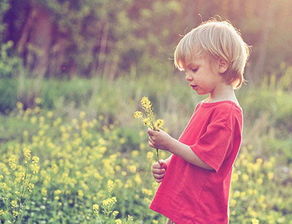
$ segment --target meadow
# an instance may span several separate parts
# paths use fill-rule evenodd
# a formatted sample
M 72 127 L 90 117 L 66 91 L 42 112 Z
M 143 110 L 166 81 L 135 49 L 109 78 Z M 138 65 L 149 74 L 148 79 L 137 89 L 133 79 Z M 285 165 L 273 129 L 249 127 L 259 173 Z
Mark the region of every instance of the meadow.
M 164 223 L 165 218 L 151 211 L 148 207 L 158 185 L 151 176 L 151 166 L 156 160 L 156 152 L 147 145 L 146 127 L 133 118 L 133 113 L 138 110 L 141 98 L 147 95 L 153 104 L 153 109 L 158 118 L 164 120 L 167 132 L 175 138 L 179 137 L 198 102 L 204 98 L 196 95 L 187 85 L 182 74 L 173 69 L 173 51 L 181 37 L 202 22 L 212 18 L 230 21 L 240 32 L 244 40 L 251 48 L 251 55 L 244 74 L 249 83 L 236 92 L 244 112 L 244 136 L 240 152 L 234 167 L 232 189 L 230 199 L 230 224 L 292 224 L 292 82 L 291 49 L 290 19 L 292 1 L 284 0 L 276 1 L 230 0 L 214 1 L 188 0 L 118 1 L 92 0 L 85 1 L 77 0 L 1 0 L 0 7 L 0 201 L 0 223 L 17 224 L 157 224 Z M 160 158 L 168 157 L 168 153 L 160 152 Z
M 148 96 L 153 103 L 154 111 L 159 118 L 163 118 L 168 132 L 174 137 L 178 137 L 193 111 L 195 104 L 202 99 L 194 94 L 179 75 L 170 77 L 150 75 L 141 77 L 131 76 L 121 77 L 113 81 L 101 78 L 91 79 L 74 79 L 70 81 L 51 80 L 43 80 L 40 93 L 30 105 L 18 101 L 14 91 L 5 88 L 9 111 L 0 116 L 1 125 L 0 130 L 0 223 L 107 223 L 111 224 L 132 223 L 163 223 L 164 218 L 148 209 L 149 204 L 158 185 L 151 176 L 150 167 L 156 159 L 154 150 L 147 146 L 146 128 L 133 118 L 133 112 L 139 109 L 139 100 L 144 96 Z M 291 125 L 292 115 L 292 94 L 287 85 L 287 79 L 292 73 L 288 74 L 276 82 L 264 82 L 259 86 L 245 85 L 237 93 L 239 100 L 244 111 L 245 123 L 243 144 L 234 168 L 232 190 L 230 201 L 230 224 L 284 223 L 292 223 L 292 195 L 291 191 L 292 181 L 291 177 L 292 145 Z M 18 80 L 7 80 L 8 86 L 2 78 L 1 86 L 16 88 L 20 85 Z M 30 91 L 33 80 L 26 80 L 22 85 L 24 90 Z M 160 152 L 160 158 L 167 157 L 166 153 Z

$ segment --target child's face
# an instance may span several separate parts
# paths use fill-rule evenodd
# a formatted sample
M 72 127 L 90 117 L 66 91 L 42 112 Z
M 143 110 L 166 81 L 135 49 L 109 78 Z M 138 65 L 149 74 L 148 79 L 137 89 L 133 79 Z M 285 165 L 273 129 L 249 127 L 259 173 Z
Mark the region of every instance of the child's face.
M 211 62 L 211 58 L 210 60 L 207 56 L 204 56 L 196 58 L 190 62 L 186 63 L 184 73 L 185 71 L 185 78 L 189 83 L 190 87 L 196 91 L 199 95 L 213 94 L 218 87 L 225 83 L 220 75 L 218 68 L 217 70 L 216 62 Z

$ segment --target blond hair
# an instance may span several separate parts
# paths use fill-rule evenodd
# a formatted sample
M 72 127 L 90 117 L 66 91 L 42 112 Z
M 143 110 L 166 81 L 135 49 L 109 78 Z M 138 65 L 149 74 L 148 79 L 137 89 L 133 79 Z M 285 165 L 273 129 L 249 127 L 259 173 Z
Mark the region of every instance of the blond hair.
M 189 32 L 181 39 L 176 48 L 174 54 L 174 65 L 180 70 L 184 70 L 187 62 L 192 62 L 195 57 L 199 57 L 207 54 L 209 56 L 214 59 L 224 59 L 229 65 L 227 71 L 222 74 L 222 76 L 226 83 L 230 84 L 235 88 L 239 88 L 245 80 L 243 76 L 244 70 L 249 54 L 249 47 L 243 40 L 238 30 L 236 30 L 228 21 L 222 21 L 210 20 L 203 23 Z

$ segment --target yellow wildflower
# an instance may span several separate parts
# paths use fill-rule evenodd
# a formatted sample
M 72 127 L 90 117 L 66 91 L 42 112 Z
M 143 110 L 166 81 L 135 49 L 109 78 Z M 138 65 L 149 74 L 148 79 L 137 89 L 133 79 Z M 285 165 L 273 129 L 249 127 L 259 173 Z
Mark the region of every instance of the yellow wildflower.
M 87 114 L 83 111 L 82 110 L 79 114 L 79 117 L 82 119 L 84 119 L 86 115 Z
M 46 115 L 47 115 L 48 118 L 52 118 L 53 116 L 53 112 L 52 111 L 48 111 Z
M 31 192 L 34 188 L 35 185 L 32 183 L 28 183 L 27 186 L 28 191 Z
M 42 101 L 42 99 L 38 97 L 36 99 L 35 97 L 35 102 L 36 104 L 40 104 Z
M 268 174 L 267 175 L 269 180 L 272 180 L 274 176 L 274 173 L 272 172 L 268 172 Z
M 93 213 L 96 215 L 98 215 L 99 211 L 99 205 L 97 204 L 93 204 L 92 209 L 93 209 Z
M 136 174 L 134 178 L 134 180 L 137 184 L 141 184 L 142 182 L 142 180 L 139 174 Z
M 1 209 L 0 210 L 0 216 L 4 215 L 5 213 L 5 211 Z
M 117 219 L 116 221 L 115 219 L 115 224 L 122 224 L 122 223 L 121 219 Z
M 30 121 L 31 121 L 32 124 L 35 124 L 37 122 L 37 118 L 35 117 L 31 117 Z
M 16 105 L 18 110 L 23 110 L 23 104 L 21 102 L 17 102 Z
M 258 220 L 254 218 L 251 220 L 252 224 L 259 224 L 259 220 Z
M 98 141 L 99 144 L 101 145 L 105 145 L 106 144 L 106 140 L 105 140 L 102 138 L 101 137 Z
M 112 212 L 112 216 L 115 217 L 119 214 L 119 211 L 116 211 L 116 210 Z
M 148 160 L 152 160 L 153 158 L 153 152 L 149 151 L 150 152 L 147 152 L 146 156 Z
M 105 207 L 112 207 L 117 201 L 116 197 L 113 197 L 106 199 L 102 201 L 102 205 Z
M 13 210 L 12 213 L 13 216 L 16 217 L 19 215 L 19 212 L 15 210 Z
M 15 172 L 15 180 L 16 182 L 20 182 L 24 180 L 25 175 L 25 171 L 17 171 L 19 172 Z
M 34 163 L 38 163 L 39 161 L 39 157 L 35 156 L 32 157 L 32 162 Z
M 44 196 L 48 195 L 47 194 L 47 189 L 43 188 L 41 190 L 41 194 Z
M 23 153 L 26 160 L 29 160 L 31 157 L 31 150 L 27 148 L 24 148 Z
M 63 192 L 62 191 L 58 189 L 59 190 L 55 190 L 54 192 L 54 195 L 59 195 Z
M 245 182 L 249 180 L 249 176 L 247 174 L 243 174 L 242 177 L 243 181 Z
M 34 174 L 38 173 L 40 168 L 38 164 L 36 163 L 32 163 L 30 166 L 31 169 Z
M 134 165 L 129 165 L 128 168 L 129 171 L 133 173 L 136 173 L 137 169 L 138 168 Z
M 133 157 L 137 157 L 139 155 L 139 151 L 135 150 L 134 149 L 131 153 L 131 154 Z
M 257 184 L 260 185 L 263 183 L 263 179 L 262 178 L 258 178 L 257 180 Z
M 142 188 L 142 193 L 148 196 L 152 196 L 152 194 L 153 194 L 151 190 L 144 188 Z
M 230 205 L 232 207 L 234 207 L 236 204 L 236 200 L 232 199 L 231 198 Z
M 95 210 L 99 210 L 99 205 L 95 204 L 93 204 L 92 209 Z
M 165 122 L 161 119 L 160 119 L 156 120 L 156 121 L 154 125 L 155 129 L 161 129 L 163 127 L 164 123 Z
M 25 138 L 28 137 L 29 134 L 28 131 L 24 130 L 26 131 L 23 131 L 23 135 Z
M 107 184 L 108 192 L 112 192 L 115 184 L 114 183 L 112 180 L 108 180 Z
M 142 97 L 141 102 L 142 107 L 146 109 L 150 109 L 152 105 L 149 99 L 147 98 L 149 97 L 144 97 L 146 96 Z
M 234 182 L 238 180 L 238 173 L 234 172 L 232 175 L 232 181 L 234 181 Z
M 152 128 L 151 122 L 149 118 L 145 118 L 144 120 L 143 118 L 144 125 L 148 127 Z
M 13 170 L 15 170 L 17 166 L 16 163 L 17 157 L 15 155 L 11 155 L 9 159 L 8 158 L 9 167 Z
M 18 206 L 18 204 L 16 200 L 12 200 L 10 203 L 13 208 L 19 207 Z
M 120 138 L 120 141 L 119 139 L 120 144 L 124 144 L 126 141 L 126 139 L 124 138 Z
M 84 194 L 85 193 L 81 190 L 78 190 L 77 193 L 79 198 L 83 198 Z
M 45 120 L 45 117 L 41 116 L 39 118 L 39 122 L 43 124 Z
M 239 191 L 235 191 L 233 195 L 235 199 L 236 198 L 239 198 L 240 196 L 240 192 Z
M 140 111 L 136 111 L 137 112 L 134 112 L 133 116 L 135 117 L 133 118 L 139 119 L 143 117 L 143 113 Z

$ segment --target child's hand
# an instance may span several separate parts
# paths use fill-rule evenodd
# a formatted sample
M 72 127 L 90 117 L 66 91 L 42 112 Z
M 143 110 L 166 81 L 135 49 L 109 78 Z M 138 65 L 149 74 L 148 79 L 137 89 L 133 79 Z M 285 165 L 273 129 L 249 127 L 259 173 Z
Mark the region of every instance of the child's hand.
M 152 173 L 154 178 L 158 183 L 162 182 L 163 179 L 166 171 L 167 165 L 165 161 L 163 160 L 158 161 L 160 162 L 155 162 L 152 166 Z
M 155 131 L 149 128 L 147 132 L 149 136 L 149 138 L 148 142 L 150 147 L 163 150 L 168 150 L 170 142 L 171 144 L 172 137 L 170 136 L 165 132 L 161 130 L 157 131 Z

